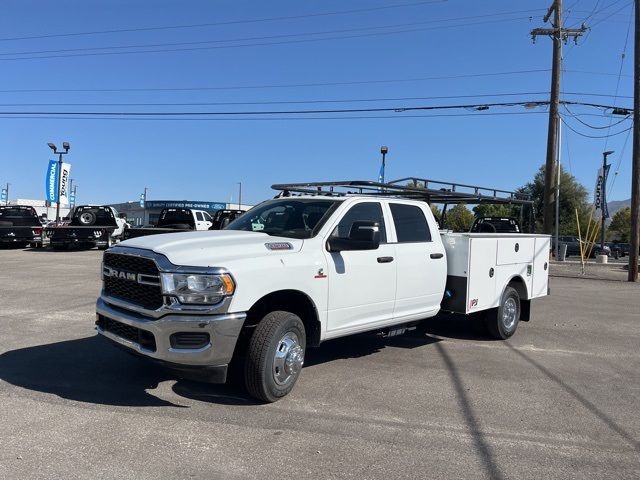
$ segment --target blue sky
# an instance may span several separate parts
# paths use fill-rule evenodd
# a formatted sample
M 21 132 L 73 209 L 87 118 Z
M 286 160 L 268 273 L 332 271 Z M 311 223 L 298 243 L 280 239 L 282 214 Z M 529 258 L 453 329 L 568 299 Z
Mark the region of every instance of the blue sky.
M 241 111 L 397 107 L 546 100 L 550 82 L 551 39 L 540 37 L 534 46 L 528 32 L 539 25 L 551 0 L 441 1 L 381 0 L 359 1 L 225 1 L 5 0 L 0 18 L 0 111 L 89 112 Z M 136 200 L 146 185 L 151 199 L 237 200 L 237 182 L 243 182 L 243 202 L 257 202 L 272 195 L 271 183 L 339 179 L 376 179 L 379 168 L 379 145 L 388 145 L 387 179 L 416 176 L 513 189 L 530 180 L 546 157 L 547 109 L 492 108 L 486 111 L 387 112 L 387 118 L 334 118 L 346 115 L 324 114 L 322 119 L 273 118 L 268 120 L 222 119 L 179 120 L 22 118 L 0 118 L 0 183 L 11 182 L 11 198 L 43 198 L 44 171 L 51 155 L 46 142 L 71 142 L 72 177 L 78 186 L 78 203 Z M 565 47 L 563 92 L 606 96 L 564 95 L 569 100 L 632 106 L 632 28 L 616 101 L 614 97 L 632 6 L 631 0 L 564 0 L 568 27 L 586 20 L 593 28 L 585 39 Z M 630 197 L 631 138 L 622 153 L 627 133 L 604 140 L 583 137 L 564 128 L 562 146 L 563 162 L 586 187 L 592 188 L 604 148 L 617 151 L 609 160 L 620 167 L 609 200 Z M 112 55 L 83 55 L 115 51 L 111 49 L 36 54 L 28 52 L 192 42 L 219 42 L 174 46 L 136 48 L 141 50 L 216 47 L 196 50 Z M 579 122 L 606 127 L 611 119 L 608 111 L 576 107 L 571 112 L 587 116 L 565 118 L 581 134 L 606 135 L 607 129 L 593 129 Z M 10 40 L 17 37 L 201 24 L 218 22 L 222 25 Z M 299 102 L 303 103 L 188 106 L 112 105 L 116 103 L 243 103 L 248 102 Z M 629 119 L 610 128 L 611 134 L 631 126 Z M 142 89 L 137 91 L 79 92 L 89 89 Z M 367 102 L 316 103 L 321 100 L 372 100 Z M 467 75 L 523 71 L 530 73 L 483 76 Z M 16 90 L 65 89 L 57 92 L 16 92 Z M 33 59 L 27 56 L 80 55 Z M 301 18 L 254 21 L 295 15 Z M 148 90 L 200 88 L 207 90 Z M 472 96 L 516 93 L 510 96 Z M 448 113 L 456 116 L 419 116 Z M 383 100 L 411 97 L 419 100 Z

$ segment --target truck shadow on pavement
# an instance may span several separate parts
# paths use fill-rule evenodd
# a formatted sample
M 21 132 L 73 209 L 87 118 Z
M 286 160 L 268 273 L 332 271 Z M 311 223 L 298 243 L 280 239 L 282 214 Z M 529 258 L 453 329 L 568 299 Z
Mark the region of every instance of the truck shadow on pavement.
M 185 407 L 157 397 L 146 391 L 155 389 L 162 381 L 177 380 L 172 388 L 177 395 L 195 400 L 232 405 L 256 405 L 242 387 L 241 372 L 231 370 L 228 385 L 212 385 L 181 379 L 172 372 L 122 351 L 98 336 L 22 348 L 0 354 L 0 379 L 10 384 L 26 389 L 55 395 L 62 398 L 89 403 L 118 406 L 160 407 L 164 406 Z M 342 359 L 362 357 L 375 354 L 386 348 L 401 348 L 410 349 L 427 346 L 440 340 L 432 335 L 462 338 L 478 338 L 469 333 L 469 323 L 432 319 L 425 324 L 425 331 L 388 338 L 382 338 L 373 334 L 351 336 L 325 342 L 320 347 L 308 350 L 305 361 L 306 368 Z
M 105 405 L 126 406 L 180 406 L 156 397 L 145 390 L 157 388 L 159 383 L 172 378 L 167 372 L 127 354 L 110 345 L 103 339 L 94 336 L 80 339 L 24 348 L 6 352 L 0 355 L 0 379 L 13 385 L 27 389 L 51 394 L 71 400 Z

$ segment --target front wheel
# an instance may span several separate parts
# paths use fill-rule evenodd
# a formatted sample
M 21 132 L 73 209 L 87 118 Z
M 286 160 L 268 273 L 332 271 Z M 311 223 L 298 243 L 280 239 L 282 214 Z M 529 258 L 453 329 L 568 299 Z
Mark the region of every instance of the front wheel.
M 244 372 L 245 385 L 250 395 L 265 402 L 274 402 L 288 394 L 296 383 L 303 365 L 306 346 L 306 334 L 303 322 L 297 315 L 284 311 L 275 311 L 265 315 L 255 329 L 249 343 Z
M 499 307 L 487 313 L 485 320 L 486 327 L 492 337 L 503 340 L 512 336 L 515 332 L 519 322 L 521 310 L 520 299 L 518 293 L 514 288 L 507 286 L 503 293 Z

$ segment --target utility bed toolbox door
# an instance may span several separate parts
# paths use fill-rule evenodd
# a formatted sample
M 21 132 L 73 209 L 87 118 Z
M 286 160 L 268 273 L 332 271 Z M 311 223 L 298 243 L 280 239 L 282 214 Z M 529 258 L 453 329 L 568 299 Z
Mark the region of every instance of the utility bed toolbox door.
M 533 267 L 533 284 L 531 297 L 534 298 L 547 295 L 548 291 L 549 265 L 550 237 L 537 237 L 535 240 L 535 255 Z
M 498 239 L 495 237 L 483 238 L 470 238 L 469 264 L 467 297 L 466 306 L 466 313 L 483 310 L 495 306 L 496 277 L 495 273 L 496 259 L 496 252 L 498 245 Z
M 532 263 L 533 259 L 534 251 L 535 238 L 531 237 L 519 237 L 515 235 L 508 238 L 501 238 L 498 240 L 497 255 L 497 264 L 502 265 L 528 263 Z

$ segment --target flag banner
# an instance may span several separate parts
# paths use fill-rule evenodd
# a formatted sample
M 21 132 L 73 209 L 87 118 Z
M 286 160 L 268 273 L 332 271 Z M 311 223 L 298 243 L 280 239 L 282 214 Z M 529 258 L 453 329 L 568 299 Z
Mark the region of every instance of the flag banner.
M 0 201 L 5 202 L 7 199 L 7 190 L 8 189 L 4 188 L 1 190 Z
M 58 180 L 59 176 L 58 167 L 58 162 L 55 160 L 50 160 L 48 166 L 45 181 L 45 200 L 52 202 L 57 202 L 58 192 Z
M 71 165 L 63 162 L 60 174 L 60 187 L 59 198 L 61 204 L 69 204 L 69 197 L 70 175 Z
M 598 172 L 594 194 L 594 201 L 593 205 L 597 211 L 599 209 L 604 205 L 604 210 L 602 213 L 605 218 L 609 218 L 608 207 L 606 201 L 606 191 L 604 187 L 607 181 L 610 168 L 610 165 L 607 165 L 605 169 L 601 168 L 598 171 Z
M 383 183 L 384 179 L 384 165 L 381 165 L 381 167 L 379 173 L 378 181 L 379 183 Z
M 140 196 L 139 204 L 141 208 L 144 208 L 145 206 L 145 194 L 143 193 L 141 193 Z

